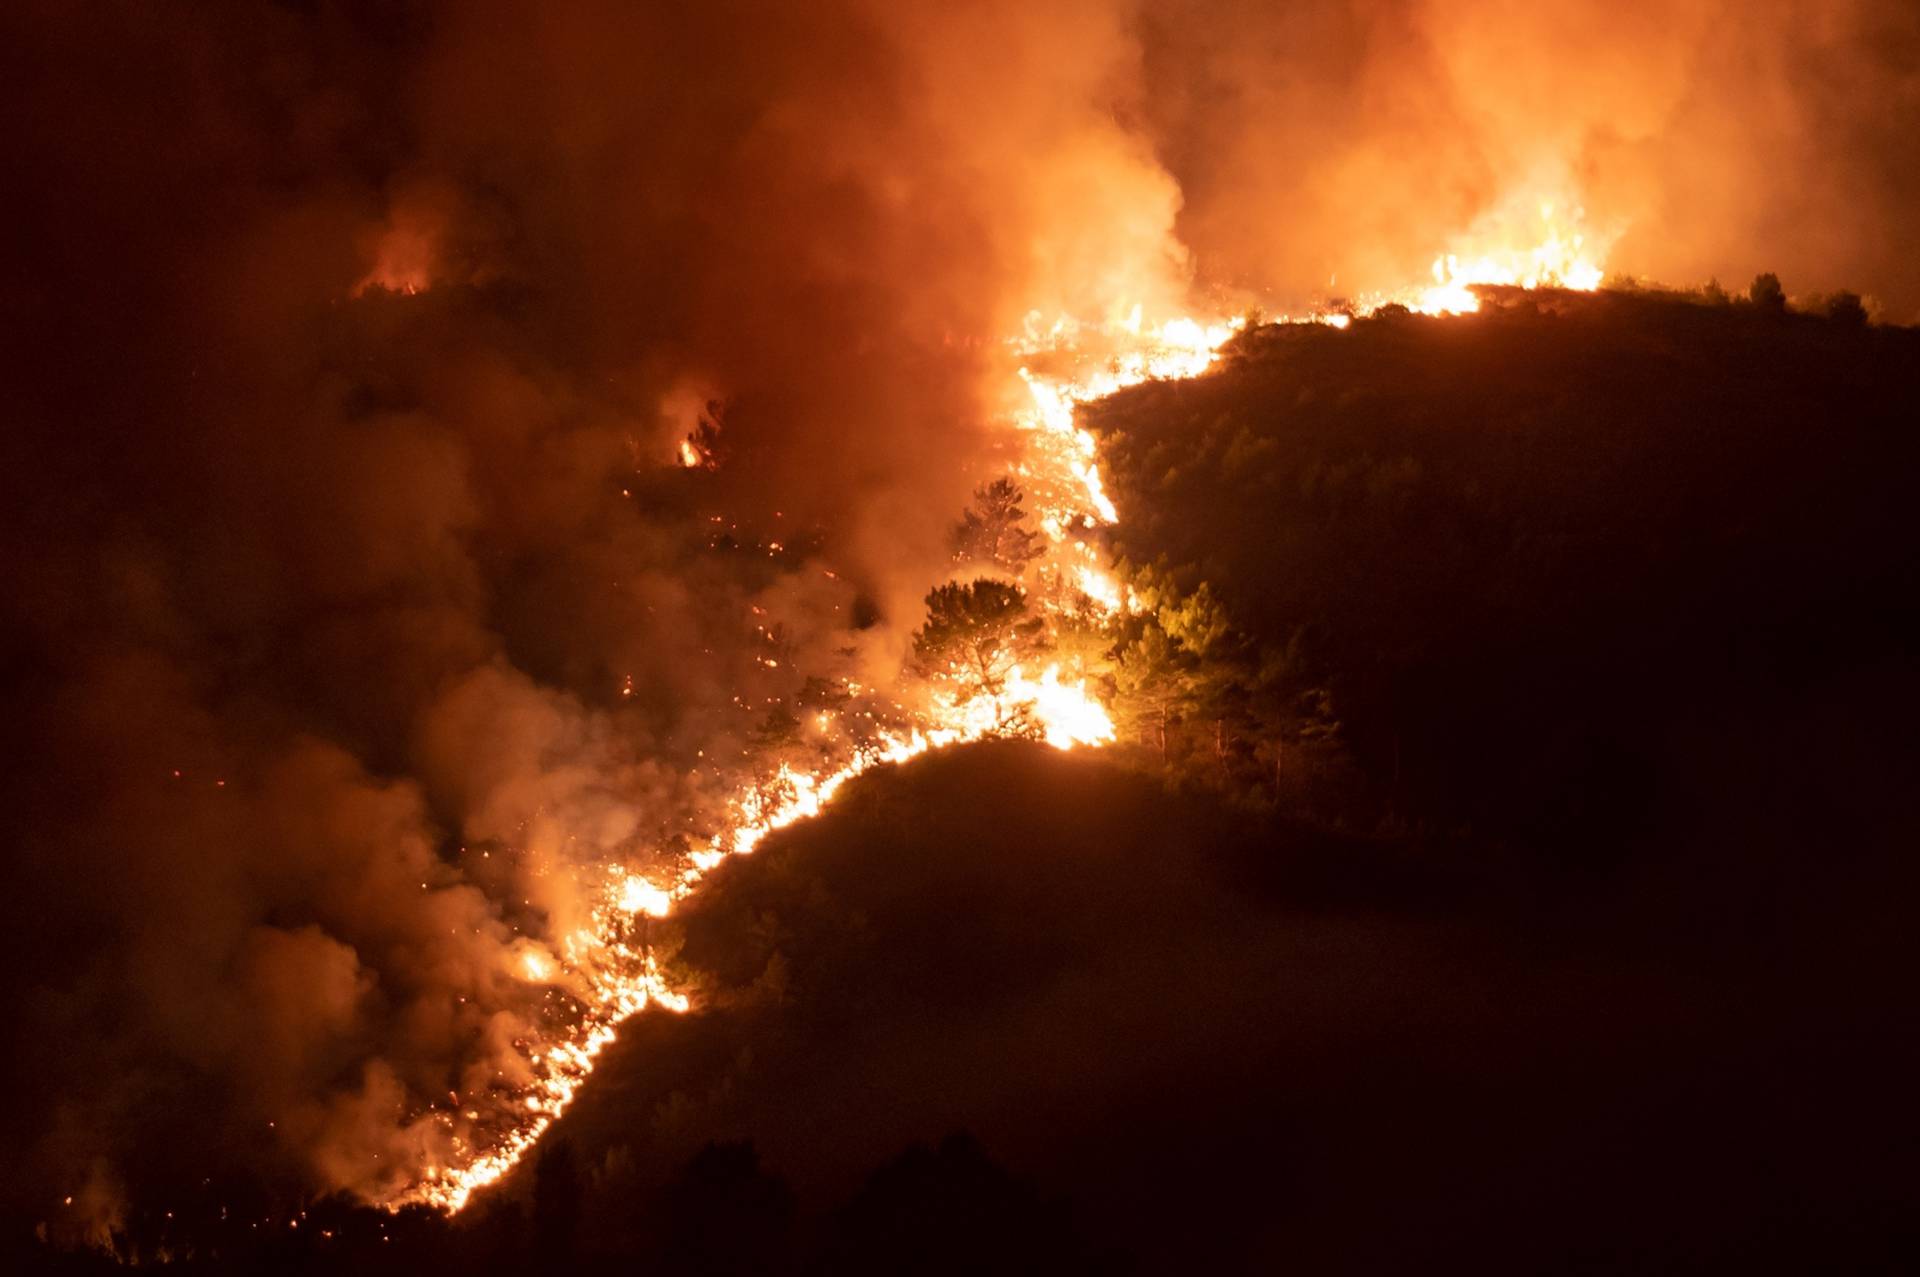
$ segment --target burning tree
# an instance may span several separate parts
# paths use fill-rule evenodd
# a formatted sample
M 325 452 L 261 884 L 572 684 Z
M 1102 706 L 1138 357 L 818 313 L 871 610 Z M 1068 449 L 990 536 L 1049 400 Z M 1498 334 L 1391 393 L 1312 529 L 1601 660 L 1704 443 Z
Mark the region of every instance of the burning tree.
M 955 687 L 955 701 L 965 702 L 979 695 L 996 696 L 1002 693 L 1012 669 L 1046 650 L 1045 620 L 1030 615 L 1025 593 L 1013 583 L 992 579 L 941 585 L 927 595 L 928 620 L 913 636 L 914 669 L 931 680 Z
M 724 424 L 726 401 L 715 399 L 708 401 L 695 426 L 681 441 L 678 448 L 680 462 L 686 469 L 719 469 L 722 459 L 720 434 Z
M 953 551 L 957 560 L 993 564 L 1017 577 L 1042 551 L 1039 534 L 1024 526 L 1026 514 L 1021 505 L 1025 493 L 1009 478 L 1003 477 L 975 490 L 975 505 L 967 509 L 952 535 Z

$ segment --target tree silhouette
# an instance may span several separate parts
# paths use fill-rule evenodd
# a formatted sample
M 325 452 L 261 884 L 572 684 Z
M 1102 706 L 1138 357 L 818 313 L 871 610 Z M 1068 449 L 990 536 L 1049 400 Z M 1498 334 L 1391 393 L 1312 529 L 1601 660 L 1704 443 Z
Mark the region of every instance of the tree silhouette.
M 973 582 L 944 584 L 927 594 L 928 620 L 913 636 L 914 666 L 923 676 L 958 683 L 964 700 L 981 693 L 992 695 L 1001 692 L 1011 668 L 1045 650 L 1044 621 L 1029 615 L 1025 593 L 1012 583 L 983 578 Z
M 975 490 L 975 505 L 966 510 L 952 534 L 953 552 L 957 560 L 991 564 L 1017 577 L 1042 550 L 1039 534 L 1025 527 L 1026 514 L 1020 505 L 1025 494 L 1009 478 L 1003 477 Z
M 1826 312 L 1829 319 L 1840 325 L 1848 327 L 1864 327 L 1868 319 L 1867 312 L 1859 294 L 1844 290 L 1834 294 L 1827 299 Z
M 722 400 L 709 400 L 693 430 L 685 436 L 680 446 L 680 460 L 687 468 L 717 469 L 724 459 L 722 451 L 721 435 L 727 406 Z
M 1070 1226 L 1063 1205 L 1046 1201 L 990 1158 L 970 1136 L 955 1133 L 934 1149 L 917 1144 L 874 1172 L 854 1199 L 837 1214 L 825 1253 L 815 1271 L 845 1275 L 887 1274 L 891 1277 L 971 1277 L 981 1273 L 1055 1275 L 1087 1271 L 1090 1267 Z
M 1747 292 L 1751 303 L 1764 312 L 1782 315 L 1787 309 L 1786 297 L 1778 276 L 1770 272 L 1757 275 Z

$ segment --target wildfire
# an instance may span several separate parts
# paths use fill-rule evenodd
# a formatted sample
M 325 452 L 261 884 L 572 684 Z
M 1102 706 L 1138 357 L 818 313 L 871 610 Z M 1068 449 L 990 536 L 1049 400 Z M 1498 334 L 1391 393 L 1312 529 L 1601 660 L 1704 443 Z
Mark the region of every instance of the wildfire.
M 643 914 L 650 917 L 665 917 L 671 911 L 672 895 L 638 875 L 627 877 L 621 889 L 619 904 L 621 909 L 630 914 Z
M 1597 290 L 1603 278 L 1604 244 L 1594 244 L 1584 226 L 1586 214 L 1576 204 L 1568 214 L 1564 202 L 1538 201 L 1536 222 L 1530 214 L 1517 214 L 1512 204 L 1483 220 L 1480 228 L 1466 236 L 1452 250 L 1437 256 L 1431 266 L 1432 283 L 1373 300 L 1363 310 L 1394 302 L 1428 315 L 1474 313 L 1481 303 L 1473 291 L 1475 285 L 1506 285 L 1526 288 L 1555 287 L 1583 291 Z
M 649 1006 L 685 1012 L 689 998 L 669 987 L 647 941 L 647 923 L 665 917 L 727 857 L 751 854 L 770 833 L 820 813 L 849 781 L 878 765 L 900 763 L 930 751 L 1019 730 L 1061 750 L 1110 744 L 1116 735 L 1110 715 L 1081 677 L 1069 677 L 1056 662 L 1033 678 L 1016 664 L 996 686 L 967 696 L 933 693 L 915 721 L 901 731 L 881 731 L 836 765 L 814 773 L 784 764 L 771 776 L 745 784 L 732 801 L 726 828 L 710 842 L 694 848 L 670 886 L 621 865 L 611 868 L 589 926 L 569 939 L 559 956 L 531 944 L 522 949 L 516 974 L 529 982 L 562 986 L 584 1009 L 570 1027 L 555 1027 L 525 1049 L 530 1080 L 491 1097 L 487 1104 L 430 1112 L 424 1120 L 439 1128 L 442 1155 L 384 1203 L 391 1209 L 421 1203 L 452 1213 L 511 1171 L 566 1109 L 623 1021 Z M 1152 377 L 1190 376 L 1204 369 L 1239 325 L 1173 321 L 1155 328 L 1141 325 L 1137 311 L 1130 323 L 1098 331 L 1109 357 L 1094 363 L 1075 357 L 1075 343 L 1095 334 L 1064 320 L 1022 348 L 1065 364 L 1064 373 L 1049 376 L 1021 369 L 1030 404 L 1014 418 L 1030 445 L 1023 469 L 1051 494 L 1040 518 L 1062 555 L 1073 555 L 1071 580 L 1078 595 L 1110 615 L 1126 603 L 1098 551 L 1078 535 L 1118 516 L 1101 483 L 1093 437 L 1074 423 L 1074 406 Z M 825 734 L 833 728 L 832 716 L 821 713 L 814 724 Z
M 1087 693 L 1084 679 L 1070 685 L 1061 681 L 1058 665 L 1050 665 L 1037 681 L 1026 679 L 1017 666 L 1011 671 L 1005 695 L 1012 704 L 1027 707 L 1042 729 L 1043 739 L 1054 748 L 1067 749 L 1075 745 L 1096 746 L 1111 743 L 1116 739 L 1115 728 L 1105 708 Z
M 1118 512 L 1107 493 L 1098 468 L 1096 441 L 1074 418 L 1077 406 L 1151 379 L 1180 379 L 1198 375 L 1212 364 L 1222 346 L 1245 326 L 1242 318 L 1203 323 L 1183 317 L 1148 326 L 1138 307 L 1117 324 L 1085 325 L 1065 316 L 1046 326 L 1040 313 L 1029 314 L 1025 332 L 1009 346 L 1028 361 L 1017 370 L 1027 392 L 1027 402 L 1014 411 L 1012 424 L 1029 435 L 1024 474 L 1037 481 L 1040 525 L 1056 545 L 1084 546 L 1077 534 L 1118 520 Z M 1112 612 L 1121 606 L 1118 590 L 1098 570 L 1079 565 L 1072 569 L 1084 592 Z
M 751 854 L 770 833 L 821 813 L 848 782 L 877 766 L 903 762 L 929 751 L 1018 730 L 1059 749 L 1102 746 L 1116 739 L 1112 718 L 1082 677 L 1067 675 L 1056 662 L 1032 678 L 1017 663 L 990 687 L 934 692 L 902 727 L 869 733 L 816 772 L 783 763 L 773 774 L 741 784 L 720 833 L 695 848 L 667 884 L 625 865 L 609 866 L 588 926 L 568 937 L 558 954 L 530 943 L 519 950 L 517 975 L 528 982 L 562 987 L 581 1009 L 571 1021 L 550 1026 L 523 1047 L 527 1079 L 475 1102 L 430 1111 L 422 1120 L 438 1127 L 440 1156 L 384 1202 L 390 1208 L 423 1203 L 451 1213 L 512 1170 L 568 1106 L 624 1020 L 649 1006 L 684 1013 L 690 999 L 669 986 L 652 950 L 648 932 L 728 857 Z M 1207 370 L 1246 321 L 1177 317 L 1151 322 L 1137 308 L 1099 325 L 1030 313 L 1023 332 L 1008 343 L 1024 394 L 1010 414 L 1023 446 L 1014 470 L 1030 493 L 1048 542 L 1038 574 L 1064 586 L 1042 609 L 1086 608 L 1108 619 L 1138 605 L 1115 578 L 1096 533 L 1120 517 L 1100 475 L 1096 440 L 1075 421 L 1077 406 L 1151 379 L 1189 378 Z M 1508 235 L 1513 219 L 1466 240 L 1434 261 L 1432 283 L 1303 319 L 1345 329 L 1353 318 L 1394 302 L 1425 314 L 1460 314 L 1478 310 L 1477 283 L 1596 289 L 1601 253 L 1581 228 L 1581 214 L 1559 219 L 1552 204 L 1538 204 L 1538 223 Z M 690 468 L 713 464 L 690 439 L 680 443 L 677 461 Z M 834 714 L 820 712 L 812 726 L 830 740 L 838 726 Z
M 697 850 L 670 890 L 637 873 L 614 869 L 589 929 L 569 939 L 563 962 L 531 944 L 521 951 L 519 974 L 533 983 L 572 981 L 587 1012 L 572 1030 L 530 1051 L 526 1061 L 535 1076 L 504 1104 L 498 1131 L 484 1150 L 474 1147 L 476 1108 L 458 1115 L 438 1110 L 430 1117 L 448 1136 L 452 1157 L 423 1169 L 416 1181 L 386 1201 L 390 1210 L 417 1203 L 456 1213 L 478 1192 L 509 1173 L 570 1104 L 622 1022 L 650 1005 L 684 1013 L 690 999 L 669 987 L 644 937 L 645 920 L 663 918 L 725 858 L 752 853 L 770 833 L 818 814 L 847 782 L 876 766 L 906 761 L 931 750 L 1000 734 L 1003 724 L 1026 715 L 1047 743 L 1059 749 L 1112 742 L 1115 734 L 1110 717 L 1081 681 L 1064 681 L 1056 664 L 1030 680 L 1015 666 L 1000 691 L 959 705 L 936 702 L 929 728 L 883 736 L 834 770 L 815 775 L 783 765 L 770 780 L 747 788 L 733 801 L 731 826 L 710 846 Z
M 1121 585 L 1109 574 L 1097 568 L 1083 565 L 1076 570 L 1075 578 L 1079 589 L 1085 596 L 1106 613 L 1113 614 L 1128 606 L 1129 602 L 1123 594 Z

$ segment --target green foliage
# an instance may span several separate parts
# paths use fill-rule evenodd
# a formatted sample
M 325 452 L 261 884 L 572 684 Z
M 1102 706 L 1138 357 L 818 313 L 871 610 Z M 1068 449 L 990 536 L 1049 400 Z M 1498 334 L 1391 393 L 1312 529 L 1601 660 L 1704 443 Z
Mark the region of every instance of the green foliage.
M 975 490 L 975 505 L 966 510 L 952 534 L 952 548 L 956 560 L 995 566 L 1016 577 L 1043 551 L 1039 534 L 1025 526 L 1027 516 L 1021 504 L 1024 494 L 1009 478 L 1003 477 Z
M 1104 613 L 1088 609 L 1055 613 L 1049 617 L 1047 659 L 1049 663 L 1057 661 L 1066 669 L 1077 671 L 1098 680 L 1110 681 L 1116 636 L 1112 620 Z
M 1341 756 L 1342 746 L 1326 688 L 1311 684 L 1302 654 L 1303 636 L 1297 629 L 1284 643 L 1260 643 L 1235 626 L 1213 587 L 1204 579 L 1183 590 L 1164 562 L 1138 566 L 1122 561 L 1119 570 L 1143 609 L 1126 623 L 1113 648 L 1113 709 L 1124 737 L 1147 746 L 1172 776 L 1267 803 L 1284 798 L 1299 815 L 1315 777 Z
M 1164 600 L 1155 613 L 1161 628 L 1187 651 L 1199 656 L 1220 655 L 1232 628 L 1229 616 L 1207 582 L 1203 581 L 1191 593 L 1176 599 Z
M 1149 735 L 1163 760 L 1167 757 L 1170 727 L 1185 714 L 1194 692 L 1196 659 L 1155 621 L 1148 620 L 1138 635 L 1116 646 L 1114 679 L 1116 707 L 1122 717 L 1119 726 L 1135 739 Z
M 1139 387 L 1082 409 L 1126 522 L 1112 532 L 1126 583 L 1146 610 L 1116 636 L 1115 721 L 1180 775 L 1255 793 L 1264 785 L 1297 813 L 1395 814 L 1439 827 L 1602 841 L 1642 820 L 1662 743 L 1650 729 L 1706 687 L 1847 652 L 1859 635 L 1889 634 L 1885 600 L 1911 597 L 1911 550 L 1897 535 L 1913 503 L 1913 376 L 1920 332 L 1885 324 L 1853 340 L 1843 327 L 1861 316 L 1848 302 L 1825 323 L 1787 315 L 1778 279 L 1763 277 L 1737 307 L 1653 291 L 1564 298 L 1551 313 L 1518 309 L 1470 321 L 1357 321 L 1348 332 L 1284 325 L 1245 334 L 1240 357 L 1210 377 Z M 1855 617 L 1844 638 L 1830 617 Z
M 1233 631 L 1229 613 L 1204 579 L 1189 589 L 1183 589 L 1176 574 L 1170 570 L 1164 557 L 1153 563 L 1135 565 L 1122 557 L 1115 570 L 1137 601 L 1142 612 L 1184 650 L 1197 656 L 1212 653 Z

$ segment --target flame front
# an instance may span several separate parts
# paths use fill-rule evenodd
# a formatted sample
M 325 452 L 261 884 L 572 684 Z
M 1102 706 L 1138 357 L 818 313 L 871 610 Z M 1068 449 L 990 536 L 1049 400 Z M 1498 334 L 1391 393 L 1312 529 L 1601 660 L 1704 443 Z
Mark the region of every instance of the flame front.
M 1015 664 L 996 688 L 964 697 L 934 691 L 903 731 L 883 731 L 856 747 L 839 765 L 811 772 L 783 763 L 773 775 L 745 783 L 732 801 L 726 829 L 710 843 L 693 848 L 677 878 L 666 886 L 627 866 L 611 866 L 588 928 L 571 936 L 558 955 L 530 945 L 521 953 L 519 974 L 530 982 L 563 985 L 583 1009 L 577 1018 L 524 1050 L 529 1081 L 490 1094 L 485 1104 L 431 1110 L 426 1116 L 442 1154 L 384 1202 L 391 1209 L 422 1203 L 452 1213 L 512 1170 L 570 1104 L 623 1020 L 648 1007 L 685 1012 L 690 999 L 669 986 L 648 943 L 648 923 L 668 916 L 725 858 L 752 853 L 770 833 L 820 813 L 848 781 L 876 766 L 903 762 L 929 751 L 1000 735 L 1019 722 L 1053 748 L 1099 747 L 1117 736 L 1109 712 L 1079 676 L 1052 662 L 1035 675 Z M 1067 319 L 1040 329 L 1037 317 L 1011 346 L 1015 354 L 1059 365 L 1057 372 L 1018 371 L 1028 399 L 1012 419 L 1022 447 L 1020 474 L 1040 495 L 1038 514 L 1067 591 L 1109 617 L 1127 604 L 1090 532 L 1118 517 L 1100 479 L 1094 438 L 1074 421 L 1076 405 L 1155 377 L 1188 377 L 1203 371 L 1241 324 L 1178 320 L 1146 327 L 1135 313 L 1130 322 L 1088 329 Z M 834 714 L 821 713 L 815 725 L 824 731 L 834 727 Z
M 1417 312 L 1432 315 L 1474 313 L 1481 303 L 1472 290 L 1477 285 L 1500 285 L 1526 288 L 1553 287 L 1581 291 L 1596 291 L 1603 279 L 1602 261 L 1612 237 L 1597 237 L 1587 229 L 1585 211 L 1575 200 L 1521 197 L 1509 201 L 1481 219 L 1479 224 L 1431 262 L 1432 282 L 1370 300 L 1362 312 L 1395 302 Z
M 770 833 L 824 811 L 847 782 L 879 765 L 903 762 L 929 751 L 1003 734 L 1016 722 L 1056 749 L 1103 746 L 1115 740 L 1114 721 L 1081 675 L 1053 662 L 1034 677 L 1016 663 L 996 685 L 965 696 L 934 690 L 901 728 L 878 730 L 846 749 L 838 762 L 810 771 L 786 764 L 739 787 L 721 834 L 691 850 L 677 876 L 665 884 L 628 865 L 608 866 L 587 926 L 568 936 L 557 952 L 529 943 L 518 952 L 518 975 L 529 982 L 563 987 L 580 1009 L 524 1045 L 525 1081 L 495 1089 L 482 1101 L 431 1110 L 421 1118 L 436 1154 L 383 1203 L 391 1209 L 422 1203 L 452 1213 L 511 1171 L 567 1108 L 624 1020 L 649 1006 L 684 1013 L 690 998 L 669 985 L 654 956 L 648 932 L 728 857 L 752 853 Z M 1054 586 L 1036 596 L 1043 612 L 1080 608 L 1107 622 L 1137 606 L 1112 572 L 1097 533 L 1120 517 L 1100 475 L 1096 439 L 1076 422 L 1077 406 L 1148 380 L 1194 377 L 1210 368 L 1245 320 L 1172 317 L 1150 323 L 1137 307 L 1101 324 L 1030 314 L 1022 332 L 1007 343 L 1023 393 L 1009 411 L 1018 447 L 1013 471 L 1030 496 L 1049 544 L 1029 572 Z M 1473 285 L 1551 286 L 1589 290 L 1600 284 L 1599 249 L 1581 228 L 1582 216 L 1557 217 L 1554 203 L 1534 203 L 1538 223 L 1521 234 L 1477 232 L 1434 261 L 1432 282 L 1299 319 L 1339 327 L 1391 303 L 1430 315 L 1471 313 L 1480 307 Z M 691 442 L 682 442 L 677 460 L 688 468 L 709 464 Z M 836 714 L 821 711 L 814 724 L 823 734 L 836 728 Z

